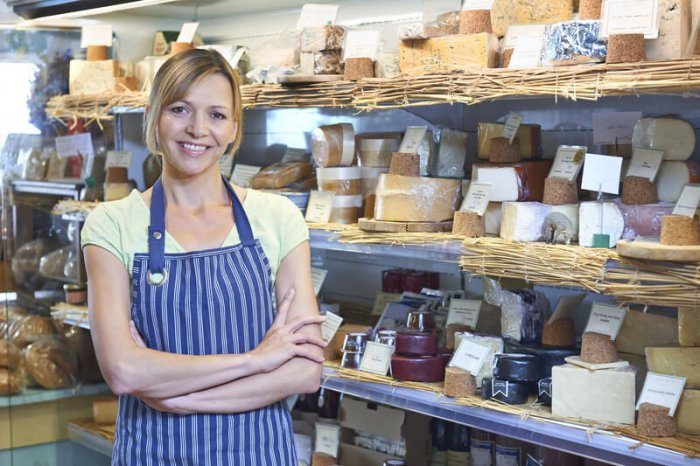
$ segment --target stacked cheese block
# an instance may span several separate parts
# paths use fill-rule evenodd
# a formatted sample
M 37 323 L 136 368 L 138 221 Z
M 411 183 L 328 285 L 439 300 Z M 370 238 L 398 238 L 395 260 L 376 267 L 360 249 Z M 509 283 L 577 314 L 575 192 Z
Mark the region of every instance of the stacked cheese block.
M 78 94 L 95 94 L 107 92 L 122 92 L 136 90 L 140 87 L 134 67 L 129 63 L 120 63 L 116 60 L 108 58 L 108 48 L 104 46 L 89 46 L 87 50 L 87 60 L 76 59 L 70 60 L 69 73 L 69 93 L 73 95 Z
M 342 26 L 328 25 L 330 26 L 310 27 L 303 28 L 301 35 L 301 44 L 300 67 L 302 75 L 336 75 L 343 74 L 344 70 L 342 59 L 342 49 L 345 36 L 345 30 Z
M 401 133 L 363 133 L 356 136 L 355 145 L 361 173 L 360 192 L 363 199 L 365 218 L 373 218 L 377 184 L 380 175 L 388 172 L 393 152 L 398 151 L 401 140 Z
M 544 369 L 542 360 L 537 356 L 530 354 L 495 354 L 493 361 L 493 378 L 483 378 L 482 385 L 482 399 L 495 399 L 508 404 L 523 404 L 527 402 L 530 396 L 537 393 L 539 381 L 543 379 Z
M 445 368 L 451 355 L 443 351 L 438 351 L 438 338 L 436 334 L 431 313 L 427 312 L 411 312 L 408 319 L 406 329 L 397 332 L 395 339 L 395 349 L 391 359 L 391 369 L 392 377 L 401 381 L 428 382 L 439 382 L 445 378 Z

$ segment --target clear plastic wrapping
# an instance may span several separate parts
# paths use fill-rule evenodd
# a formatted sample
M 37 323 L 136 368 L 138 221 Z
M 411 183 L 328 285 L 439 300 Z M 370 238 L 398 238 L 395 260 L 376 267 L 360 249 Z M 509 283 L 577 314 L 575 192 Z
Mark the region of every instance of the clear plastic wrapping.
M 584 63 L 593 63 L 605 61 L 607 50 L 607 41 L 599 38 L 601 21 L 570 21 L 553 24 L 547 28 L 542 56 L 543 65 L 572 65 Z
M 417 151 L 419 158 L 419 170 L 420 176 L 428 176 L 432 175 L 433 168 L 435 164 L 436 150 L 437 145 L 436 140 L 436 133 L 431 130 L 427 130 L 423 139 Z
M 402 24 L 398 26 L 397 30 L 398 40 L 422 40 L 428 38 L 425 25 L 422 23 L 417 22 L 413 23 Z
M 342 54 L 340 50 L 323 50 L 325 51 L 314 52 L 313 60 L 314 64 L 314 75 L 336 75 L 344 73 L 344 67 L 342 61 Z
M 14 370 L 20 367 L 22 363 L 22 355 L 20 349 L 16 345 L 9 341 L 5 340 L 0 340 L 0 367 L 6 368 L 10 370 Z
M 452 219 L 455 210 L 461 199 L 461 181 L 456 179 L 407 177 L 398 175 L 382 174 L 379 179 L 376 192 L 375 211 L 376 220 L 437 222 Z
M 537 342 L 541 340 L 543 326 L 547 315 L 549 315 L 549 302 L 542 292 L 523 289 L 523 290 L 501 291 L 502 329 L 502 337 L 524 343 Z
M 622 239 L 633 239 L 640 236 L 645 237 L 659 237 L 661 230 L 661 222 L 664 215 L 670 215 L 675 205 L 669 203 L 628 205 L 623 203 L 618 199 L 612 201 L 621 214 L 624 221 L 624 227 L 622 235 Z
M 695 150 L 696 140 L 695 130 L 689 122 L 678 118 L 666 118 L 645 118 L 638 120 L 634 127 L 632 139 L 632 143 L 633 147 L 645 148 L 664 151 L 664 160 L 671 160 L 684 161 L 689 159 Z
M 346 123 L 330 125 L 322 126 L 314 129 L 311 134 L 311 149 L 314 160 L 319 167 L 336 167 L 341 166 L 346 167 L 350 166 L 354 163 L 355 155 L 355 137 L 352 124 Z
M 518 129 L 516 136 L 519 142 L 520 154 L 523 159 L 535 159 L 540 158 L 542 150 L 541 147 L 541 126 L 534 124 L 521 124 Z M 489 159 L 490 154 L 491 140 L 497 137 L 501 137 L 505 125 L 502 123 L 491 123 L 481 122 L 477 124 L 478 140 L 478 145 L 477 154 L 480 159 Z
M 248 53 L 250 60 L 250 64 L 252 68 L 274 67 L 292 67 L 299 63 L 299 50 L 300 32 L 296 30 L 286 30 L 271 39 L 263 42 L 258 46 L 249 48 Z
M 393 153 L 398 151 L 402 137 L 401 133 L 388 132 L 386 133 L 361 133 L 356 136 L 356 148 L 359 161 L 362 167 L 389 167 Z
M 301 52 L 316 52 L 330 50 L 341 50 L 345 39 L 346 31 L 344 27 L 335 25 L 327 25 L 329 26 L 311 27 L 304 27 L 301 33 Z
M 251 181 L 251 187 L 255 189 L 276 189 L 281 188 L 298 181 L 308 178 L 312 172 L 312 168 L 311 164 L 302 162 L 291 162 L 289 163 L 277 163 L 264 168 L 253 177 Z
M 362 175 L 360 167 L 334 167 L 330 168 L 319 168 L 317 171 L 318 186 L 321 191 L 333 192 L 339 195 L 358 195 L 360 192 L 360 182 Z
M 52 319 L 40 316 L 32 315 L 14 321 L 8 328 L 8 337 L 13 344 L 21 348 L 42 338 L 54 336 L 57 334 L 57 330 Z
M 45 338 L 36 341 L 27 347 L 25 353 L 25 362 L 26 370 L 36 382 L 40 386 L 47 389 L 57 389 L 71 387 L 78 381 L 79 369 L 78 357 L 68 346 L 56 339 Z
M 433 172 L 435 176 L 449 178 L 464 178 L 465 174 L 464 166 L 467 154 L 467 132 L 444 128 L 436 131 L 436 135 L 439 140 L 439 147 L 436 159 L 435 168 Z
M 425 27 L 424 31 L 428 37 L 436 37 L 454 34 L 458 34 L 459 30 L 459 12 L 461 9 L 461 0 L 423 0 L 423 23 Z

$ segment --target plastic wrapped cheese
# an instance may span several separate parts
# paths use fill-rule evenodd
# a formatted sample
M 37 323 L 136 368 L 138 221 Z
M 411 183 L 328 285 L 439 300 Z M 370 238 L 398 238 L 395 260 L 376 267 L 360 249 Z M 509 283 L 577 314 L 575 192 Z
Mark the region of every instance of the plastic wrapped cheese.
M 356 149 L 360 165 L 364 167 L 389 167 L 393 153 L 398 151 L 402 137 L 401 133 L 387 132 L 389 133 L 361 133 L 356 136 Z
M 613 248 L 622 237 L 624 229 L 624 219 L 620 210 L 616 204 L 611 202 L 584 202 L 580 204 L 579 215 L 579 245 L 585 247 L 592 247 L 594 234 L 606 234 L 610 236 L 609 246 Z
M 500 237 L 513 241 L 546 241 L 567 243 L 578 238 L 578 224 L 579 208 L 578 204 L 562 205 L 548 205 L 535 202 L 503 202 L 502 207 L 502 216 L 500 232 Z
M 663 160 L 669 160 L 684 161 L 689 159 L 692 155 L 694 151 L 696 142 L 695 131 L 691 124 L 684 120 L 673 118 L 643 118 L 638 121 L 634 127 L 632 139 L 632 146 L 649 149 L 660 150 L 664 152 Z
M 551 25 L 546 32 L 543 50 L 543 65 L 572 65 L 584 63 L 596 63 L 605 61 L 607 46 L 605 39 L 599 39 L 601 21 L 569 21 Z
M 495 354 L 503 352 L 504 346 L 503 339 L 499 337 L 484 335 L 468 332 L 457 332 L 455 335 L 455 347 L 458 348 L 462 341 L 469 341 L 489 348 L 489 350 L 482 366 L 479 372 L 476 376 L 476 381 L 477 387 L 481 387 L 483 377 L 493 377 L 492 362 Z
M 464 178 L 464 167 L 467 154 L 467 132 L 455 130 L 445 128 L 440 130 L 438 135 L 439 141 L 439 147 L 433 172 L 434 176 L 449 178 Z
M 517 201 L 539 201 L 543 200 L 544 180 L 548 175 L 551 165 L 551 160 L 543 160 L 541 161 L 526 161 L 509 164 L 499 164 L 493 163 L 485 164 L 479 163 L 472 166 L 472 180 L 491 184 L 490 201 L 494 202 Z
M 415 177 L 386 174 L 382 174 L 379 178 L 376 193 L 375 216 L 376 220 L 397 221 L 410 221 L 433 222 L 451 220 L 461 198 L 461 185 L 460 180 L 452 179 Z
M 347 167 L 353 164 L 355 156 L 355 141 L 354 132 L 352 124 L 346 123 L 322 126 L 313 130 L 311 136 L 311 148 L 312 154 L 317 165 L 321 167 L 335 167 L 340 166 Z
M 524 159 L 535 159 L 541 157 L 541 126 L 534 124 L 521 124 L 518 129 L 516 136 L 518 139 L 520 150 L 519 149 L 520 156 Z M 477 154 L 480 159 L 489 159 L 491 140 L 497 137 L 501 137 L 505 125 L 502 123 L 491 123 L 481 122 L 477 124 L 478 141 Z
M 647 346 L 674 346 L 678 344 L 678 327 L 679 323 L 677 319 L 663 316 L 649 312 L 642 312 L 630 310 L 626 315 L 615 341 L 617 349 L 621 352 L 643 355 Z
M 329 50 L 338 50 L 342 49 L 345 36 L 345 27 L 334 25 L 313 27 L 306 27 L 302 29 L 301 36 L 301 52 L 317 52 Z
M 323 168 L 319 167 L 317 171 L 318 186 L 320 191 L 334 192 L 339 195 L 359 195 L 360 187 L 361 172 L 360 167 L 335 167 Z
M 264 168 L 257 173 L 251 180 L 251 187 L 255 189 L 276 189 L 284 187 L 292 183 L 308 178 L 312 172 L 312 168 L 311 164 L 302 162 L 292 162 L 290 163 L 278 163 Z
M 360 216 L 360 209 L 362 206 L 362 196 L 358 195 L 335 195 L 333 201 L 333 205 L 329 219 L 329 223 L 352 224 L 357 222 Z
M 523 343 L 539 342 L 541 339 L 545 317 L 549 311 L 549 302 L 544 294 L 540 292 L 524 289 L 501 292 L 501 334 L 504 338 Z

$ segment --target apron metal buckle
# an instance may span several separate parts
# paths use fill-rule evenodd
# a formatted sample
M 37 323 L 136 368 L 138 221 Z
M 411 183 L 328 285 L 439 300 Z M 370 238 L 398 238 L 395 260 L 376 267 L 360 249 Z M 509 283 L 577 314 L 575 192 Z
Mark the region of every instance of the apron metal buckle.
M 146 277 L 148 283 L 153 286 L 160 286 L 164 284 L 167 279 L 168 274 L 167 273 L 167 269 L 165 269 L 160 273 L 152 273 L 148 269 Z

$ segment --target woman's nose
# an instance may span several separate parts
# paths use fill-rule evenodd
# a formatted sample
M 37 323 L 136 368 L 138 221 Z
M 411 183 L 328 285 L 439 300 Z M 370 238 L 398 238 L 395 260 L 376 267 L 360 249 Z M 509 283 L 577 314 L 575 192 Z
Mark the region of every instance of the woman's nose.
M 188 133 L 195 137 L 201 137 L 207 134 L 207 128 L 204 116 L 199 114 L 194 114 L 191 118 L 187 127 Z

